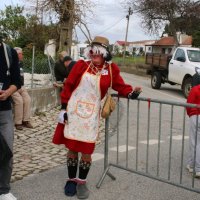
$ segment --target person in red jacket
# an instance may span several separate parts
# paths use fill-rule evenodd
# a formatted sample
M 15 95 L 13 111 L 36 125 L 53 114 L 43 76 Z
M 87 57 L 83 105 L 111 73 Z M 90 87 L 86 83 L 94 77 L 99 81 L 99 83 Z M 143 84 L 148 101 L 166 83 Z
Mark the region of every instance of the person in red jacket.
M 66 148 L 69 150 L 67 154 L 68 179 L 65 186 L 65 194 L 68 196 L 74 196 L 77 192 L 77 197 L 81 199 L 86 199 L 90 195 L 86 185 L 86 180 L 92 161 L 91 156 L 94 150 L 96 141 L 98 137 L 98 132 L 100 117 L 101 105 L 101 101 L 106 94 L 111 83 L 111 76 L 112 78 L 112 89 L 116 90 L 120 96 L 132 98 L 137 98 L 137 97 L 141 91 L 141 87 L 136 87 L 134 88 L 130 85 L 126 84 L 120 74 L 120 71 L 117 65 L 111 62 L 111 55 L 109 51 L 109 42 L 107 38 L 99 36 L 96 36 L 90 45 L 85 50 L 85 57 L 89 59 L 88 61 L 80 60 L 74 65 L 65 83 L 61 96 L 62 109 L 59 115 L 59 122 L 56 128 L 53 140 L 53 143 L 58 144 L 65 144 Z M 81 157 L 79 162 L 78 153 L 81 153 Z M 77 178 L 77 171 L 79 165 L 79 173 Z M 108 69 L 111 64 L 112 72 Z
M 200 108 L 194 107 L 195 108 L 187 107 L 186 109 L 189 117 L 190 123 L 189 142 L 189 157 L 186 168 L 190 171 L 189 172 L 193 173 L 193 168 L 195 165 L 195 176 L 199 178 L 200 178 Z M 196 104 L 200 106 L 200 75 L 198 72 L 193 76 L 192 81 L 192 88 L 189 94 L 187 99 L 187 103 Z M 196 155 L 195 164 L 194 162 L 194 158 L 195 142 L 197 138 L 196 149 Z M 197 132 L 197 136 L 196 138 L 196 134 Z

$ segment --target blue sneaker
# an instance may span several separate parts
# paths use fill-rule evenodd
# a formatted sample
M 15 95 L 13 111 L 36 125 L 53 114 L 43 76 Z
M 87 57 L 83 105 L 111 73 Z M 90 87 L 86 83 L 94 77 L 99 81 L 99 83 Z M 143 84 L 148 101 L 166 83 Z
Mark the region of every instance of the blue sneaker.
M 74 196 L 76 193 L 76 189 L 77 183 L 74 181 L 69 181 L 71 180 L 67 181 L 65 187 L 64 188 L 64 192 L 66 196 Z

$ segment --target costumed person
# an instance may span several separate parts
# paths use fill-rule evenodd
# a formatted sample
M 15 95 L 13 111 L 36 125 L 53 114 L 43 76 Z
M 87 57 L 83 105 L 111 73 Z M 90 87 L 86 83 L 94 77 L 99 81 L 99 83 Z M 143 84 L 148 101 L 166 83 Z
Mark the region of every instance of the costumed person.
M 189 142 L 189 157 L 188 159 L 186 168 L 187 168 L 189 172 L 193 173 L 195 166 L 195 177 L 196 177 L 200 178 L 200 108 L 194 107 L 195 108 L 188 107 L 186 108 L 190 123 Z M 187 103 L 193 104 L 200 105 L 200 70 L 193 75 L 192 80 L 192 89 L 191 89 L 187 99 Z M 196 154 L 195 163 L 194 160 L 194 153 L 195 147 L 196 149 Z M 196 135 L 197 133 L 197 137 Z M 197 138 L 197 142 L 196 140 Z M 195 146 L 196 143 L 196 147 Z
M 99 36 L 96 36 L 90 45 L 84 51 L 85 56 L 89 61 L 80 60 L 74 65 L 65 83 L 61 96 L 62 109 L 58 118 L 58 122 L 53 139 L 53 143 L 58 144 L 64 144 L 68 150 L 67 157 L 68 179 L 64 188 L 65 194 L 68 196 L 72 196 L 76 194 L 79 199 L 86 199 L 89 195 L 89 191 L 86 184 L 86 180 L 91 166 L 92 160 L 91 155 L 93 154 L 95 147 L 95 143 L 98 137 L 101 107 L 101 101 L 106 94 L 111 84 L 111 76 L 112 78 L 112 89 L 116 90 L 120 96 L 132 98 L 137 98 L 137 97 L 141 91 L 141 87 L 136 87 L 134 88 L 130 85 L 126 84 L 120 74 L 120 71 L 117 65 L 111 62 L 112 57 L 109 48 L 109 42 L 107 38 Z M 79 152 L 81 156 L 79 160 Z M 111 72 L 109 66 L 111 66 Z

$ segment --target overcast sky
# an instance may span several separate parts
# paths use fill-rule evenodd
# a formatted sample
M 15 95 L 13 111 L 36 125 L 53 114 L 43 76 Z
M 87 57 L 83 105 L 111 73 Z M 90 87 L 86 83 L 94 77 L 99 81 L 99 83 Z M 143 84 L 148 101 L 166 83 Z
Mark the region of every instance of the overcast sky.
M 94 16 L 92 19 L 88 20 L 88 26 L 92 36 L 99 35 L 107 37 L 110 41 L 110 43 L 113 43 L 118 40 L 125 40 L 125 38 L 127 23 L 126 15 L 128 14 L 128 11 L 123 8 L 120 4 L 120 0 L 94 0 L 97 2 L 97 6 L 94 9 Z M 140 24 L 141 24 L 139 17 L 135 14 L 134 14 L 130 16 L 128 36 L 127 39 L 129 41 L 135 41 L 152 39 L 156 39 L 159 37 L 157 36 L 152 36 L 146 33 L 145 32 L 142 28 Z M 18 2 L 19 6 L 24 4 L 24 0 L 0 0 L 0 8 L 1 10 L 5 8 L 4 6 L 7 5 L 16 5 Z M 77 34 L 79 41 L 85 41 L 86 39 L 85 37 L 78 28 L 76 28 Z

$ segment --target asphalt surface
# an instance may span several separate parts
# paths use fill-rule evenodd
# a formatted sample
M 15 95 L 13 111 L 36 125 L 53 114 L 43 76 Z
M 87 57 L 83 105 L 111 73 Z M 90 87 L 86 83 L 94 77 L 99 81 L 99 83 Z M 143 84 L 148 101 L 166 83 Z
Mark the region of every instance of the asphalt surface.
M 138 175 L 117 168 L 111 167 L 110 172 L 115 176 L 116 180 L 113 181 L 109 176 L 106 176 L 100 188 L 97 190 L 96 185 L 102 176 L 103 171 L 104 167 L 103 159 L 100 159 L 93 162 L 90 172 L 88 176 L 88 185 L 90 192 L 89 199 L 94 200 L 103 200 L 101 199 L 110 200 L 128 200 L 126 199 L 133 200 L 184 200 L 189 199 L 196 200 L 200 198 L 200 194 L 183 189 L 142 176 Z M 45 171 L 37 174 L 30 175 L 25 177 L 21 180 L 12 183 L 12 191 L 15 196 L 20 200 L 57 200 L 74 199 L 78 199 L 75 197 L 67 197 L 64 195 L 63 188 L 65 184 L 67 177 L 67 169 L 65 163 L 59 166 Z M 102 155 L 104 151 L 104 144 L 97 146 L 95 153 L 96 154 Z M 110 139 L 111 141 L 110 145 L 114 147 L 116 143 Z M 115 156 L 109 158 L 112 160 Z
M 78 197 L 66 197 L 63 190 L 67 178 L 66 157 L 66 149 L 62 146 L 53 145 L 51 142 L 58 110 L 54 109 L 39 116 L 34 116 L 32 119 L 35 124 L 35 129 L 25 129 L 21 132 L 15 131 L 15 160 L 11 188 L 11 192 L 20 200 L 53 200 L 76 199 Z M 140 175 L 122 169 L 111 167 L 109 171 L 117 180 L 112 180 L 107 174 L 99 189 L 96 186 L 102 176 L 104 169 L 104 121 L 101 122 L 101 138 L 98 142 L 93 157 L 93 163 L 87 180 L 90 193 L 89 199 L 94 200 L 145 200 L 187 200 L 185 199 L 195 200 L 200 199 L 200 194 L 195 192 L 190 191 Z M 133 169 L 135 169 L 135 155 L 136 151 L 135 144 L 135 138 L 130 137 L 128 144 L 128 154 L 125 147 L 126 143 L 127 126 L 126 109 L 123 102 L 120 108 L 120 126 L 119 157 L 117 160 L 116 151 L 117 139 L 116 120 L 115 112 L 110 120 L 109 145 L 109 161 L 116 163 L 119 158 L 119 165 Z M 128 81 L 135 86 L 134 81 L 144 85 L 143 93 L 148 96 L 161 95 L 161 98 L 165 99 L 173 94 L 160 95 L 164 91 L 160 91 L 154 94 L 147 85 L 148 80 L 132 75 L 125 75 Z M 168 170 L 167 155 L 167 145 L 169 145 L 167 134 L 162 137 L 163 143 L 163 150 L 161 158 L 162 163 L 160 173 L 164 173 Z M 142 158 L 138 162 L 139 170 L 145 172 L 146 165 L 145 160 L 146 147 L 143 142 L 146 136 L 141 134 L 139 149 Z M 178 152 L 180 145 L 180 141 L 174 140 L 173 152 L 172 157 L 172 161 L 176 161 L 180 156 Z M 191 175 L 183 168 L 183 182 L 186 184 L 191 184 Z M 149 157 L 149 173 L 155 172 L 154 157 Z M 178 177 L 179 167 L 173 164 L 172 175 L 176 178 Z M 156 149 L 153 143 L 150 147 L 151 156 L 154 156 Z M 175 99 L 183 102 L 184 100 L 179 92 Z M 130 123 L 131 130 L 134 130 L 135 121 Z M 195 187 L 199 187 L 200 180 L 195 180 Z M 145 131 L 146 124 L 142 124 Z M 134 113 L 134 109 L 132 108 L 131 113 Z M 152 138 L 157 134 L 154 132 Z M 186 150 L 188 148 L 186 144 Z M 166 128 L 164 123 L 164 128 Z

